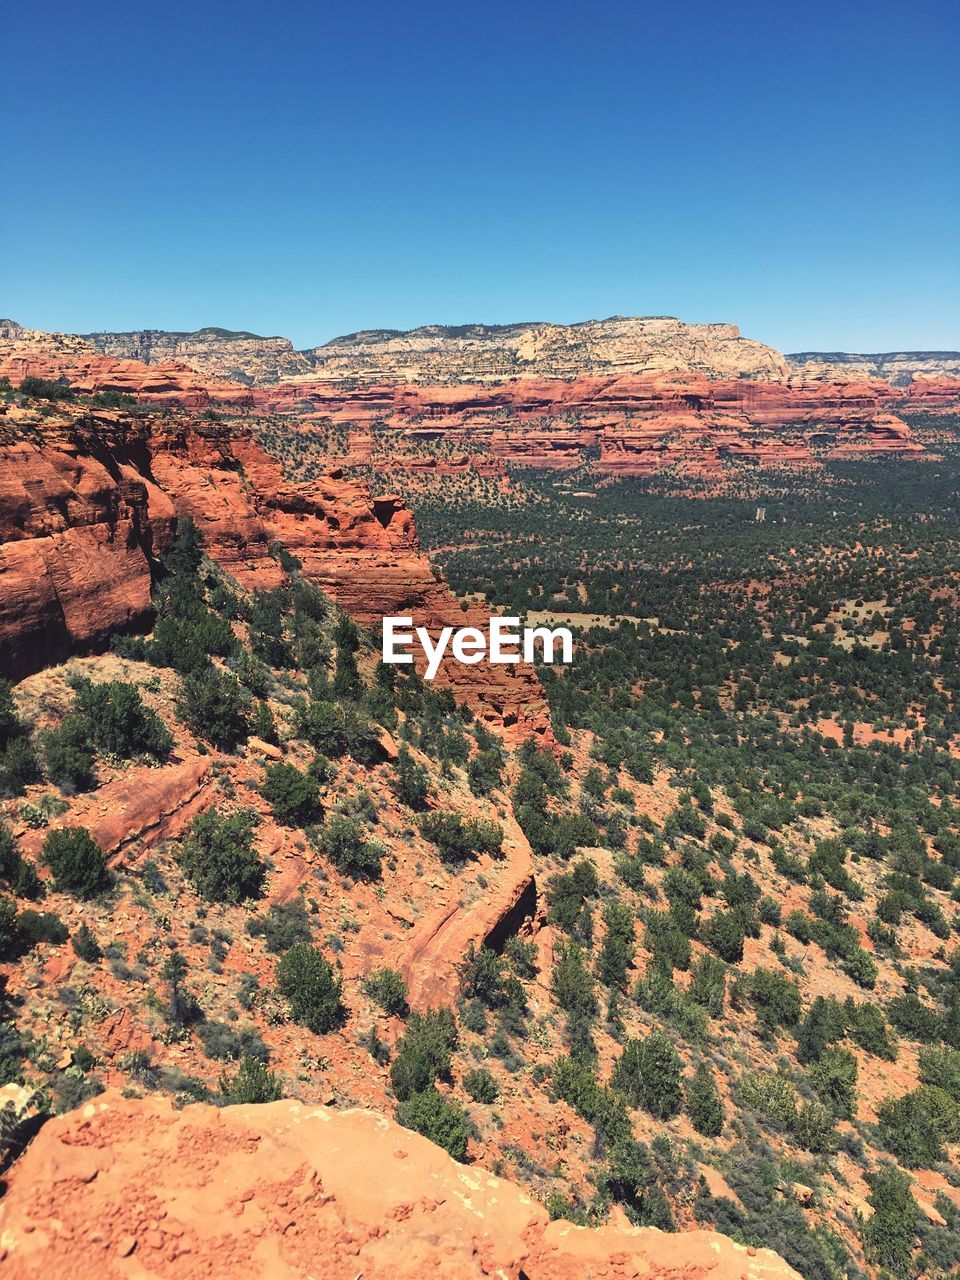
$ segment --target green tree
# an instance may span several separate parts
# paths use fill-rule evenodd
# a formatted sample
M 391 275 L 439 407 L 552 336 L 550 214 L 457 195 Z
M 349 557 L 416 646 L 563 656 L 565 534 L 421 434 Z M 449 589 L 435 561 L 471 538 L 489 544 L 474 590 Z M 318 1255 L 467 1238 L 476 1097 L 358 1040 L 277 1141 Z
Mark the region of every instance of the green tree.
M 261 1060 L 252 1056 L 244 1056 L 232 1077 L 224 1073 L 220 1075 L 219 1088 L 226 1101 L 231 1104 L 256 1104 L 277 1101 L 282 1097 L 282 1088 L 278 1076 L 269 1071 Z
M 104 855 L 87 830 L 81 827 L 65 827 L 47 833 L 42 849 L 43 862 L 53 871 L 55 887 L 85 898 L 93 897 L 102 892 L 109 886 L 110 880 Z
M 404 745 L 399 748 L 394 785 L 394 791 L 400 802 L 415 810 L 423 809 L 429 794 L 429 781 L 426 769 L 413 759 L 408 747 Z
M 191 672 L 183 679 L 183 702 L 181 710 L 184 721 L 197 736 L 221 749 L 230 749 L 247 736 L 246 699 L 242 687 L 233 675 L 218 671 L 210 665 L 198 671 Z
M 704 943 L 713 950 L 727 963 L 737 963 L 742 960 L 745 935 L 741 916 L 736 910 L 715 912 L 701 927 L 701 936 Z
M 426 1089 L 438 1079 L 449 1078 L 452 1062 L 452 1053 L 458 1042 L 456 1022 L 450 1009 L 442 1007 L 437 1009 L 411 1015 L 407 1029 L 397 1044 L 397 1054 L 390 1068 L 391 1086 L 401 1102 Z
M 259 820 L 253 811 L 241 810 L 224 816 L 211 809 L 196 816 L 179 848 L 178 859 L 188 879 L 202 895 L 212 901 L 236 903 L 261 894 L 265 873 L 265 866 L 251 843 Z
M 306 1026 L 316 1034 L 323 1034 L 332 1030 L 342 1022 L 345 1012 L 341 998 L 342 986 L 331 965 L 316 947 L 303 943 L 297 943 L 282 957 L 277 966 L 277 981 L 281 993 L 289 1003 L 294 1020 Z
M 867 1200 L 874 1211 L 863 1227 L 864 1252 L 870 1262 L 886 1268 L 896 1276 L 905 1277 L 911 1273 L 911 1259 L 919 1221 L 919 1211 L 910 1189 L 912 1180 L 900 1170 L 886 1167 L 865 1177 L 873 1191 Z
M 319 806 L 318 786 L 314 778 L 287 763 L 277 763 L 267 767 L 261 791 L 279 822 L 287 826 L 302 827 L 313 821 L 317 814 Z
M 470 1125 L 467 1115 L 456 1102 L 444 1098 L 433 1085 L 399 1103 L 396 1109 L 396 1117 L 400 1124 L 421 1134 L 446 1151 L 456 1160 L 462 1162 L 466 1158 L 470 1133 Z
M 629 1040 L 614 1068 L 610 1083 L 634 1106 L 641 1106 L 659 1119 L 668 1119 L 680 1111 L 682 1099 L 680 1083 L 681 1073 L 681 1061 L 675 1048 L 661 1032 L 654 1031 L 643 1040 Z
M 401 974 L 393 969 L 386 967 L 374 971 L 363 980 L 363 990 L 371 998 L 388 1014 L 401 1017 L 407 1009 L 408 987 Z
M 489 1105 L 495 1102 L 499 1096 L 499 1090 L 495 1079 L 487 1069 L 480 1067 L 467 1072 L 463 1079 L 463 1086 L 470 1097 L 475 1101 L 482 1104 Z
M 360 823 L 341 814 L 333 814 L 324 825 L 319 836 L 319 845 L 322 851 L 342 873 L 356 879 L 375 879 L 380 875 L 382 862 L 385 852 L 383 844 L 366 836 Z
M 824 1050 L 810 1068 L 811 1081 L 824 1104 L 840 1119 L 853 1120 L 855 1110 L 858 1072 L 857 1061 L 853 1054 L 840 1048 L 831 1047 Z
M 117 681 L 95 684 L 86 679 L 76 684 L 75 711 L 85 725 L 88 742 L 99 751 L 125 759 L 141 754 L 148 754 L 160 759 L 168 754 L 173 744 L 172 736 L 157 713 L 143 704 L 139 691 L 133 684 Z
M 927 1167 L 944 1158 L 944 1143 L 951 1143 L 960 1139 L 960 1107 L 942 1087 L 924 1084 L 915 1090 L 896 1099 L 889 1098 L 878 1107 L 879 1134 L 882 1144 L 906 1167 Z
M 695 1130 L 706 1137 L 716 1137 L 722 1132 L 724 1118 L 724 1106 L 712 1072 L 708 1066 L 701 1064 L 697 1069 L 693 1078 L 686 1090 L 686 1106 Z

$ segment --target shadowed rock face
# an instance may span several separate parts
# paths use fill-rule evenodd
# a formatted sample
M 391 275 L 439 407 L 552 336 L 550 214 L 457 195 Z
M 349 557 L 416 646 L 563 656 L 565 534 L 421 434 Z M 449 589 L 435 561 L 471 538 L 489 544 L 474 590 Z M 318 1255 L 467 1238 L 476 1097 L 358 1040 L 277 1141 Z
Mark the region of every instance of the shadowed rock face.
M 104 1280 L 132 1276 L 177 1280 L 229 1275 L 238 1279 L 401 1280 L 430 1274 L 441 1280 L 496 1276 L 509 1280 L 580 1280 L 584 1277 L 683 1277 L 687 1280 L 798 1280 L 796 1273 L 771 1251 L 747 1249 L 718 1234 L 698 1231 L 676 1234 L 617 1225 L 588 1230 L 554 1220 L 518 1187 L 477 1168 L 459 1165 L 426 1139 L 371 1111 L 335 1111 L 287 1102 L 225 1108 L 191 1105 L 178 1112 L 166 1098 L 129 1099 L 113 1091 L 45 1125 L 11 1173 L 9 1191 L 0 1203 L 0 1259 L 10 1280 L 69 1275 L 74 1280 Z

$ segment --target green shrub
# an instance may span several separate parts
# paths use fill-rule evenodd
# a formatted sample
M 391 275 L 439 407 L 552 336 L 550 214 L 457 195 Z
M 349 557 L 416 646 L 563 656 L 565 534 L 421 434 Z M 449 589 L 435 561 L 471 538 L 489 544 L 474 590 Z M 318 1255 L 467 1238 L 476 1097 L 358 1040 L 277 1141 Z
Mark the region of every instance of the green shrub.
M 57 728 L 46 731 L 41 737 L 45 768 L 48 778 L 66 794 L 70 794 L 91 789 L 96 781 L 93 765 L 93 753 L 88 742 L 85 722 L 82 717 L 71 715 L 65 718 Z
M 278 1076 L 268 1070 L 262 1061 L 255 1057 L 247 1056 L 242 1059 L 238 1068 L 232 1077 L 221 1073 L 219 1084 L 220 1091 L 228 1104 L 255 1104 L 276 1101 L 282 1097 L 282 1089 Z
M 445 1100 L 433 1085 L 399 1103 L 396 1109 L 396 1118 L 400 1124 L 421 1134 L 446 1151 L 457 1161 L 465 1160 L 467 1153 L 470 1125 L 466 1115 L 457 1102 Z
M 55 887 L 81 897 L 92 897 L 102 892 L 108 887 L 110 880 L 104 855 L 87 830 L 81 827 L 66 827 L 47 833 L 42 849 L 42 860 L 53 871 Z
M 716 911 L 701 927 L 701 937 L 705 945 L 711 948 L 727 963 L 737 963 L 742 959 L 745 933 L 741 917 L 736 911 Z
M 312 932 L 302 898 L 297 898 L 289 902 L 272 904 L 264 917 L 248 921 L 245 927 L 246 932 L 251 936 L 264 937 L 267 950 L 275 954 L 282 954 L 291 948 L 297 942 L 312 942 Z
M 800 992 L 796 985 L 777 971 L 758 968 L 748 979 L 748 992 L 761 1023 L 773 1032 L 783 1027 L 795 1025 L 799 1020 L 802 1009 Z
M 343 1021 L 345 1010 L 341 999 L 342 985 L 330 964 L 316 947 L 303 943 L 297 943 L 282 957 L 277 966 L 277 979 L 280 992 L 288 1000 L 294 1020 L 306 1026 L 316 1034 L 323 1034 L 332 1030 Z
M 74 952 L 81 959 L 89 963 L 97 963 L 102 957 L 102 951 L 95 936 L 87 923 L 83 922 L 75 932 L 71 941 Z
M 874 1004 L 867 1002 L 857 1005 L 850 999 L 846 1006 L 850 1024 L 849 1034 L 854 1043 L 867 1052 L 886 1061 L 894 1061 L 897 1056 L 896 1039 L 890 1030 L 880 1009 Z
M 258 821 L 255 812 L 243 810 L 224 816 L 211 809 L 197 816 L 191 824 L 178 852 L 178 860 L 187 877 L 200 894 L 212 901 L 236 903 L 261 894 L 265 871 L 264 864 L 252 846 L 252 840 Z
M 499 855 L 502 846 L 503 830 L 499 823 L 476 819 L 464 820 L 459 814 L 437 812 L 426 815 L 421 821 L 421 831 L 425 837 L 437 846 L 441 860 L 448 863 L 462 863 L 481 853 Z
M 67 941 L 69 934 L 61 919 L 56 913 L 48 912 L 42 913 L 32 909 L 21 911 L 17 919 L 17 929 L 22 940 L 30 947 L 43 942 L 59 945 Z
M 157 713 L 143 704 L 139 690 L 133 685 L 118 681 L 95 684 L 87 680 L 76 683 L 75 712 L 84 725 L 88 742 L 99 751 L 125 759 L 145 753 L 159 759 L 165 758 L 173 746 L 173 739 Z
M 833 1114 L 819 1102 L 809 1101 L 803 1103 L 798 1109 L 793 1128 L 795 1142 L 804 1150 L 814 1153 L 826 1154 L 836 1150 L 835 1124 Z
M 363 991 L 372 999 L 388 1014 L 401 1017 L 407 1009 L 408 990 L 406 982 L 398 971 L 387 967 L 373 971 L 363 980 Z
M 399 1100 L 403 1101 L 426 1089 L 438 1079 L 449 1078 L 453 1052 L 458 1040 L 456 1024 L 452 1011 L 443 1007 L 412 1015 L 407 1028 L 397 1045 L 397 1054 L 390 1068 L 391 1087 Z
M 960 1108 L 947 1091 L 937 1085 L 923 1084 L 915 1090 L 896 1099 L 889 1098 L 878 1107 L 879 1134 L 883 1146 L 892 1153 L 900 1163 L 908 1167 L 927 1167 L 944 1158 L 944 1144 L 960 1140 Z
M 261 791 L 279 822 L 287 826 L 304 827 L 316 817 L 319 805 L 318 785 L 315 779 L 289 764 L 279 763 L 267 767 Z
M 780 1127 L 792 1126 L 796 1118 L 797 1110 L 796 1089 L 789 1079 L 777 1072 L 750 1071 L 744 1074 L 739 1083 L 739 1097 L 741 1102 L 764 1119 L 774 1121 Z
M 340 814 L 333 814 L 324 825 L 317 838 L 320 849 L 342 873 L 356 879 L 375 879 L 381 874 L 381 865 L 385 852 L 383 845 L 378 841 L 365 836 L 363 828 L 359 822 Z
M 682 1099 L 680 1084 L 681 1062 L 676 1050 L 661 1032 L 653 1032 L 642 1041 L 629 1040 L 614 1068 L 610 1083 L 634 1106 L 642 1106 L 657 1118 L 666 1119 L 679 1113 Z
M 582 949 L 574 942 L 561 947 L 554 964 L 552 979 L 552 990 L 559 1006 L 569 1014 L 589 1019 L 595 1016 L 597 1009 L 594 978 L 586 964 Z
M 698 1133 L 708 1137 L 716 1137 L 722 1132 L 724 1118 L 724 1106 L 712 1072 L 708 1066 L 702 1064 L 697 1069 L 693 1078 L 686 1091 L 686 1105 L 694 1127 Z
M 599 958 L 599 977 L 605 985 L 625 986 L 627 971 L 634 958 L 634 914 L 626 904 L 611 901 L 604 910 L 603 918 L 606 930 Z
M 183 720 L 198 737 L 220 749 L 230 749 L 247 737 L 246 699 L 241 686 L 233 675 L 218 671 L 210 665 L 199 670 L 191 672 L 184 677 L 181 713 Z
M 911 1273 L 911 1258 L 920 1217 L 919 1210 L 910 1190 L 911 1179 L 900 1170 L 887 1167 L 865 1177 L 873 1192 L 867 1199 L 874 1211 L 862 1228 L 864 1247 L 867 1259 L 874 1264 L 886 1268 L 896 1276 L 905 1277 Z
M 0 750 L 0 796 L 20 796 L 29 785 L 40 780 L 40 770 L 33 748 L 26 737 L 12 737 Z
M 427 772 L 424 766 L 414 761 L 409 749 L 404 745 L 399 749 L 393 790 L 400 802 L 415 810 L 423 809 L 429 794 L 429 781 Z
M 22 858 L 18 850 L 13 835 L 8 828 L 0 821 L 0 879 L 8 883 L 16 897 L 37 898 L 41 891 L 41 886 L 33 867 Z
M 936 1086 L 947 1092 L 956 1103 L 960 1104 L 960 1050 L 943 1046 L 922 1049 L 919 1059 L 920 1078 L 923 1083 Z
M 854 1055 L 843 1049 L 832 1047 L 824 1050 L 810 1068 L 810 1078 L 822 1102 L 839 1118 L 849 1120 L 854 1118 L 858 1072 L 857 1061 Z
M 471 1098 L 476 1102 L 487 1105 L 494 1103 L 499 1096 L 499 1091 L 496 1081 L 490 1072 L 484 1068 L 477 1068 L 468 1072 L 463 1079 L 463 1087 Z

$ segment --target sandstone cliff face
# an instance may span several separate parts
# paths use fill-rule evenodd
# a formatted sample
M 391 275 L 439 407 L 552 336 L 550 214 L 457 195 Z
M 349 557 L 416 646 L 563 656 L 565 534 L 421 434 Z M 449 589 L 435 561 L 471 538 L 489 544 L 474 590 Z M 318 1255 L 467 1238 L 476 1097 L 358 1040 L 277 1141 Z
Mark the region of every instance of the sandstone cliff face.
M 413 383 L 496 382 L 514 378 L 571 378 L 585 375 L 631 374 L 680 370 L 701 373 L 710 378 L 747 376 L 780 379 L 788 374 L 787 360 L 776 350 L 741 336 L 735 324 L 687 324 L 670 317 L 617 317 L 571 325 L 537 323 L 500 326 L 469 325 L 456 328 L 430 326 L 405 332 L 369 331 L 336 339 L 307 353 L 316 364 L 311 378 L 318 381 L 407 382 Z
M 92 652 L 104 647 L 112 630 L 143 629 L 151 615 L 149 558 L 166 550 L 175 523 L 174 508 L 143 467 L 142 440 L 118 438 L 106 444 L 113 420 L 92 417 L 69 432 L 59 432 L 41 447 L 32 440 L 12 438 L 0 443 L 0 674 L 18 677 L 76 652 Z
M 512 1183 L 453 1161 L 440 1148 L 374 1112 L 307 1107 L 291 1101 L 223 1109 L 195 1104 L 177 1112 L 166 1098 L 130 1099 L 112 1091 L 45 1125 L 11 1173 L 9 1190 L 0 1203 L 0 1259 L 11 1280 L 48 1275 L 93 1280 L 138 1276 L 146 1280 L 192 1280 L 212 1276 L 301 1280 L 395 1280 L 432 1275 L 442 1280 L 497 1276 L 507 1280 L 581 1280 L 585 1277 L 684 1277 L 688 1280 L 799 1280 L 796 1273 L 769 1249 L 749 1249 L 713 1232 L 672 1233 L 615 1224 L 592 1230 L 548 1219 L 546 1211 Z
M 208 554 L 247 587 L 265 589 L 281 584 L 285 576 L 269 548 L 278 541 L 300 558 L 304 573 L 361 622 L 375 627 L 384 615 L 410 614 L 432 630 L 482 621 L 462 610 L 419 547 L 411 513 L 396 496 L 374 496 L 336 471 L 303 485 L 286 481 L 279 466 L 242 430 L 185 419 L 134 420 L 120 413 L 99 412 L 72 418 L 29 438 L 10 429 L 0 451 L 0 674 L 21 676 L 74 653 L 101 650 L 114 629 L 146 629 L 150 618 L 151 561 L 168 546 L 177 517 L 192 517 L 200 528 Z M 437 675 L 488 720 L 518 736 L 547 731 L 543 693 L 532 670 L 526 666 L 467 668 L 450 662 Z
M 252 402 L 248 389 L 238 383 L 207 379 L 185 363 L 169 360 L 149 366 L 137 360 L 117 358 L 102 354 L 82 337 L 23 329 L 9 320 L 0 325 L 0 377 L 7 377 L 15 387 L 26 377 L 34 376 L 54 380 L 63 378 L 82 395 L 114 390 L 141 400 L 190 408 L 203 408 L 217 403 L 247 405 Z
M 882 379 L 897 387 L 907 387 L 917 378 L 934 379 L 944 378 L 960 379 L 960 352 L 952 351 L 921 352 L 861 354 L 838 352 L 809 352 L 793 353 L 787 356 L 791 368 L 797 376 L 807 379 L 841 380 L 850 379 Z
M 159 330 L 148 330 L 129 332 L 101 332 L 82 335 L 98 352 L 119 360 L 136 360 L 149 365 L 181 361 L 206 378 L 216 381 L 233 381 L 251 385 L 267 384 L 309 372 L 313 363 L 302 353 L 294 351 L 292 341 L 283 337 L 264 337 L 246 332 L 237 332 L 211 327 L 192 332 L 174 332 Z
M 256 402 L 265 409 L 290 411 L 303 403 L 334 423 L 352 423 L 349 462 L 364 462 L 372 449 L 372 431 L 385 424 L 394 430 L 400 456 L 405 448 L 435 442 L 518 465 L 562 470 L 582 464 L 588 449 L 600 454 L 593 467 L 601 473 L 649 476 L 668 469 L 694 475 L 717 475 L 727 462 L 744 461 L 766 466 L 804 467 L 833 456 L 922 456 L 925 448 L 893 410 L 905 402 L 911 409 L 955 406 L 960 399 L 960 382 L 916 382 L 906 394 L 883 382 L 760 382 L 747 379 L 721 380 L 678 374 L 521 380 L 497 385 L 377 385 L 354 391 L 302 382 L 255 390 Z M 360 442 L 365 428 L 368 448 Z

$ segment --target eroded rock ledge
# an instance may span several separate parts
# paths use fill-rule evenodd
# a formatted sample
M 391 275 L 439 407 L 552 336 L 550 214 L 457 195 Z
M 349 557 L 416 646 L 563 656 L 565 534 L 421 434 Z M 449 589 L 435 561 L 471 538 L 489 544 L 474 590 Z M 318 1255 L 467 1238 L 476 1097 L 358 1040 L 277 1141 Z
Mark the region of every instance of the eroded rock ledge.
M 337 1111 L 287 1101 L 219 1110 L 199 1103 L 177 1112 L 166 1098 L 129 1099 L 113 1091 L 45 1125 L 9 1176 L 9 1191 L 0 1203 L 0 1262 L 9 1280 L 68 1275 L 74 1280 L 188 1280 L 229 1275 L 234 1280 L 398 1280 L 429 1275 L 438 1280 L 500 1277 L 505 1280 L 585 1280 L 589 1277 L 683 1277 L 687 1280 L 800 1280 L 771 1250 L 749 1250 L 712 1231 L 666 1234 L 654 1229 L 611 1225 L 592 1230 L 549 1219 L 544 1209 L 514 1184 L 450 1159 L 440 1148 L 372 1111 Z

